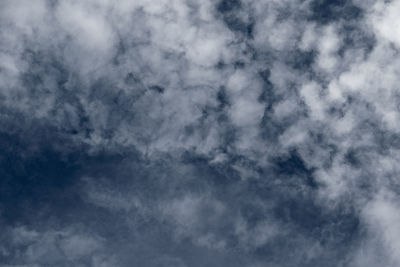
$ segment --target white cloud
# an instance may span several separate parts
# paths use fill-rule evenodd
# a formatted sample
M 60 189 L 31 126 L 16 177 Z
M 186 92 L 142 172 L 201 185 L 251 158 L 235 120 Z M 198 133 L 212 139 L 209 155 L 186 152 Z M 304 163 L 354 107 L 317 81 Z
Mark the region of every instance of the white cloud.
M 389 192 L 380 191 L 377 196 L 366 205 L 362 212 L 368 231 L 368 239 L 364 247 L 362 247 L 356 257 L 355 262 L 361 267 L 360 263 L 364 263 L 367 266 L 375 266 L 373 261 L 381 260 L 385 266 L 396 266 L 400 264 L 399 249 L 400 251 L 400 221 L 398 200 Z M 377 252 L 383 252 L 382 258 L 380 260 Z M 364 261 L 362 257 L 366 257 Z M 370 253 L 369 255 L 364 253 Z
M 73 142 L 74 148 L 88 147 L 89 152 L 113 152 L 134 149 L 150 162 L 159 156 L 173 156 L 176 162 L 186 150 L 210 160 L 216 170 L 224 164 L 238 175 L 241 183 L 263 179 L 269 184 L 274 163 L 270 159 L 296 149 L 318 184 L 315 189 L 318 204 L 330 206 L 347 200 L 347 205 L 361 211 L 370 235 L 354 260 L 355 264 L 367 263 L 361 259 L 363 252 L 372 253 L 376 244 L 382 245 L 393 266 L 400 263 L 397 238 L 400 220 L 396 214 L 398 201 L 380 195 L 379 190 L 394 191 L 393 181 L 398 174 L 398 149 L 390 137 L 399 133 L 399 95 L 398 91 L 400 62 L 397 49 L 400 44 L 398 9 L 400 1 L 368 3 L 356 1 L 366 11 L 358 22 L 338 21 L 323 25 L 309 19 L 311 1 L 241 1 L 241 10 L 225 16 L 215 14 L 215 1 L 160 1 L 88 1 L 84 2 L 63 0 L 51 6 L 49 2 L 7 1 L 1 4 L 0 59 L 1 105 L 34 121 L 38 119 Z M 222 251 L 229 246 L 227 239 L 218 231 L 225 218 L 235 225 L 235 236 L 243 246 L 252 249 L 266 245 L 283 230 L 279 223 L 271 219 L 252 225 L 231 214 L 228 205 L 208 191 L 203 194 L 183 194 L 150 208 L 140 197 L 87 178 L 84 201 L 112 212 L 123 212 L 130 221 L 134 215 L 151 216 L 161 215 L 159 221 L 165 220 L 179 239 L 189 238 L 196 246 Z M 64 258 L 74 261 L 87 257 L 97 266 L 114 266 L 114 260 L 98 254 L 104 247 L 101 238 L 69 230 L 44 231 L 14 228 L 12 244 L 27 247 L 21 253 L 29 264 L 54 264 Z M 246 25 L 254 38 L 246 38 L 245 34 L 228 27 L 228 19 Z M 357 46 L 363 34 L 376 38 L 370 52 L 364 44 Z M 311 259 L 326 248 L 309 241 Z M 315 61 L 304 63 L 300 52 L 315 52 Z M 184 171 L 169 179 L 179 184 L 181 176 L 194 174 Z M 179 258 L 164 258 L 173 265 L 185 265 Z M 241 156 L 255 165 L 232 162 Z M 378 252 L 371 257 L 372 267 L 380 257 Z M 259 75 L 266 72 L 270 73 L 266 82 Z M 226 102 L 218 99 L 223 89 Z M 303 68 L 293 64 L 297 59 Z M 351 33 L 351 26 L 360 32 Z M 348 159 L 353 151 L 354 160 Z M 228 130 L 232 140 L 226 137 Z
M 10 245 L 19 251 L 18 256 L 13 259 L 14 262 L 31 266 L 49 264 L 57 265 L 61 262 L 69 261 L 72 262 L 77 261 L 76 263 L 85 258 L 89 259 L 103 249 L 103 242 L 99 237 L 90 235 L 81 231 L 71 228 L 59 230 L 49 230 L 43 231 L 31 230 L 26 227 L 18 227 L 11 230 L 11 240 L 12 244 L 7 244 Z
M 400 1 L 395 0 L 388 3 L 380 1 L 376 2 L 373 6 L 372 14 L 369 18 L 370 25 L 374 28 L 379 37 L 382 37 L 388 41 L 393 42 L 395 45 L 400 46 L 400 20 L 398 11 L 400 7 Z M 379 39 L 382 40 L 382 38 Z
M 338 58 L 337 54 L 336 54 L 339 48 L 341 42 L 339 37 L 335 31 L 335 25 L 329 25 L 322 29 L 322 36 L 318 40 L 318 50 L 319 52 L 317 60 L 317 65 L 323 70 L 329 72 L 327 73 L 334 71 L 337 66 L 338 62 Z

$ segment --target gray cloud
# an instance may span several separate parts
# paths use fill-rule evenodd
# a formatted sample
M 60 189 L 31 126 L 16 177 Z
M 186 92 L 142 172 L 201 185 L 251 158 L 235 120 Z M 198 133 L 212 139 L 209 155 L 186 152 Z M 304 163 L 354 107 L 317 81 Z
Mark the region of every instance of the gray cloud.
M 0 176 L 0 224 L 5 230 L 0 236 L 0 262 L 6 266 L 359 266 L 397 266 L 400 261 L 398 254 L 398 175 L 399 139 L 398 48 L 400 44 L 397 32 L 399 1 L 274 1 L 230 0 L 197 2 L 189 0 L 163 1 L 41 1 L 3 1 L 0 5 L 0 129 Z

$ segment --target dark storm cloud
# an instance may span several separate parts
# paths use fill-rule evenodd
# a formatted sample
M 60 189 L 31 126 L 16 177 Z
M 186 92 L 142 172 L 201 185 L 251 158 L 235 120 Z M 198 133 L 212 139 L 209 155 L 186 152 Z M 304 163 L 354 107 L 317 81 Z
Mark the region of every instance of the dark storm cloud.
M 400 235 L 398 165 L 399 153 L 398 35 L 398 1 L 271 1 L 231 0 L 198 2 L 189 0 L 161 1 L 42 1 L 3 1 L 0 5 L 0 212 L 0 266 L 113 266 L 266 266 L 399 266 Z

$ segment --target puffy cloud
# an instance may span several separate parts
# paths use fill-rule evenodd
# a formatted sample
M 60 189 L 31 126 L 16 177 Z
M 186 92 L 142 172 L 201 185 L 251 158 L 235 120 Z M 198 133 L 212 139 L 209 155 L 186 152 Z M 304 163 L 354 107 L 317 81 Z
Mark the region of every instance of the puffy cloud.
M 0 154 L 0 225 L 7 229 L 1 235 L 0 256 L 11 266 L 345 266 L 398 266 L 398 252 L 397 182 L 399 151 L 398 37 L 397 30 L 399 1 L 277 1 L 229 0 L 196 2 L 191 0 L 158 1 L 59 1 L 4 1 L 0 5 L 0 107 L 1 113 Z

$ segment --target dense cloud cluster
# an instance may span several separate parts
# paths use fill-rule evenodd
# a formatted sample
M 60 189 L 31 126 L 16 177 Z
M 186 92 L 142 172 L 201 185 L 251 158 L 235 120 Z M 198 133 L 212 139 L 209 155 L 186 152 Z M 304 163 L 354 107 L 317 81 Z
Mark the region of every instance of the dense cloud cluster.
M 7 267 L 77 266 L 114 267 L 143 266 L 149 267 L 236 266 L 260 267 L 291 266 L 396 267 L 400 265 L 400 100 L 400 1 L 366 0 L 205 0 L 201 1 L 187 0 L 86 0 L 2 0 L 0 4 L 0 221 L 0 265 Z

